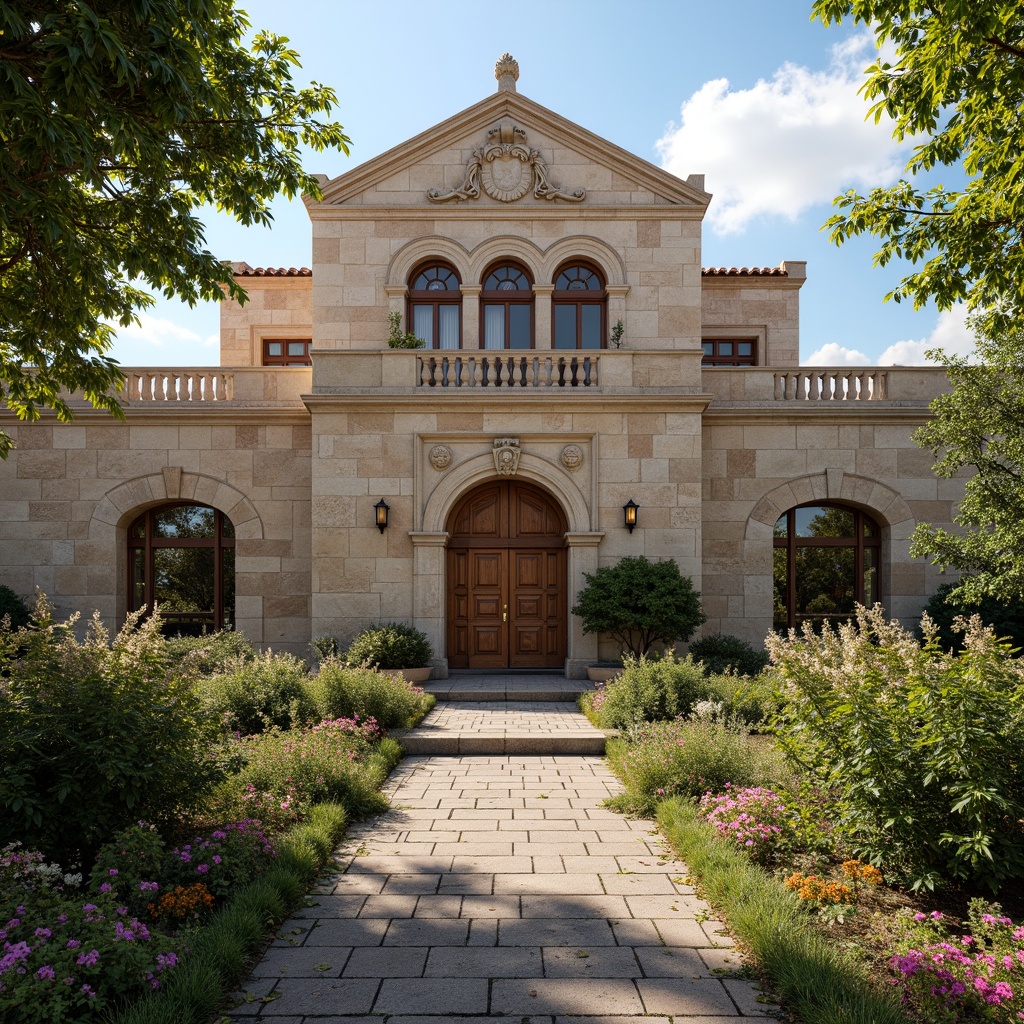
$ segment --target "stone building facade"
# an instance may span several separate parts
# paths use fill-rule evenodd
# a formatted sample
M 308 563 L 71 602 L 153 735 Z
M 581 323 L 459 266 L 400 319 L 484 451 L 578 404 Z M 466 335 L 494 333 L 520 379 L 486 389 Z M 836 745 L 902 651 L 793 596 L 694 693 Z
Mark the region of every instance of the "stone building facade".
M 306 202 L 313 234 L 313 269 L 269 270 L 235 264 L 250 301 L 223 303 L 219 369 L 129 369 L 123 425 L 82 405 L 73 424 L 19 423 L 0 413 L 18 448 L 0 467 L 0 580 L 24 595 L 39 586 L 64 610 L 97 608 L 112 625 L 160 593 L 174 573 L 216 575 L 196 624 L 233 624 L 259 643 L 304 652 L 313 636 L 345 639 L 369 623 L 399 619 L 424 629 L 434 646 L 436 676 L 456 668 L 559 668 L 574 677 L 612 648 L 585 634 L 569 610 L 586 574 L 628 555 L 675 560 L 701 591 L 708 629 L 758 640 L 774 625 L 845 612 L 853 600 L 881 600 L 892 615 L 912 623 L 938 582 L 931 568 L 908 557 L 908 535 L 918 520 L 949 526 L 963 482 L 937 480 L 910 436 L 945 380 L 940 370 L 799 367 L 799 298 L 807 266 L 791 260 L 763 269 L 701 269 L 701 221 L 711 199 L 700 174 L 681 181 L 518 94 L 516 62 L 504 57 L 496 67 L 497 93 L 333 181 L 322 178 L 322 200 Z M 415 350 L 388 347 L 389 317 L 430 344 Z M 635 527 L 626 528 L 623 507 L 637 505 Z

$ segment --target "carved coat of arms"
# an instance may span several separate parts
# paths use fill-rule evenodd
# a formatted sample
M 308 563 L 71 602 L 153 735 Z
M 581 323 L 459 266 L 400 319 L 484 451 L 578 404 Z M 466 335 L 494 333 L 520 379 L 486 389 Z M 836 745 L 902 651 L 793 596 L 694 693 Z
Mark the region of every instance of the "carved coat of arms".
M 493 453 L 495 468 L 498 474 L 504 476 L 511 476 L 515 474 L 518 468 L 521 452 L 519 438 L 496 438 L 493 443 Z

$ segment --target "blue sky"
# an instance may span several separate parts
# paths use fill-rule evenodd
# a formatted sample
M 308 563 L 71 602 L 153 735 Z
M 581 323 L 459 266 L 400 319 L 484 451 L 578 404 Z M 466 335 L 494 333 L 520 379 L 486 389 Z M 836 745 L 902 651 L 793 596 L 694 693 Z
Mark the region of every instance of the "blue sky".
M 831 213 L 831 198 L 846 188 L 888 184 L 897 179 L 908 153 L 891 141 L 891 128 L 863 120 L 868 105 L 856 94 L 875 52 L 870 36 L 850 25 L 828 28 L 810 20 L 810 4 L 797 0 L 724 0 L 716 5 L 692 0 L 591 0 L 586 4 L 426 4 L 409 0 L 292 0 L 238 0 L 254 25 L 288 36 L 303 61 L 294 78 L 301 84 L 314 80 L 333 86 L 339 95 L 335 115 L 353 141 L 352 153 L 310 154 L 307 169 L 334 177 L 460 111 L 494 91 L 493 62 L 508 50 L 520 63 L 519 91 L 625 149 L 681 175 L 706 173 L 706 188 L 715 195 L 704 225 L 703 265 L 766 266 L 788 259 L 808 261 L 808 280 L 801 293 L 801 356 L 803 363 L 920 363 L 925 349 L 937 343 L 959 352 L 970 346 L 960 315 L 881 301 L 906 268 L 872 268 L 873 241 L 860 239 L 836 249 L 820 227 Z M 217 309 L 215 303 L 193 308 L 160 298 L 138 328 L 121 332 L 112 355 L 126 365 L 197 365 L 217 363 Z M 218 257 L 263 266 L 310 265 L 311 231 L 302 203 L 275 202 L 272 230 L 245 228 L 211 209 L 205 218 L 208 246 Z

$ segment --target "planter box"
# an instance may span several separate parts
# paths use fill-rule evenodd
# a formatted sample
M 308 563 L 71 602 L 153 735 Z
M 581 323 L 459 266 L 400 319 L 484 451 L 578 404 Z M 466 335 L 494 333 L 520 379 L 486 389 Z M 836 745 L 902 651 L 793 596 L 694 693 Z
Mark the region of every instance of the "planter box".
M 619 675 L 622 671 L 622 665 L 616 666 L 588 666 L 587 671 L 588 679 L 593 682 L 607 682 Z
M 414 684 L 419 684 L 427 681 L 430 677 L 432 670 L 430 666 L 418 668 L 408 668 L 396 670 L 407 682 Z

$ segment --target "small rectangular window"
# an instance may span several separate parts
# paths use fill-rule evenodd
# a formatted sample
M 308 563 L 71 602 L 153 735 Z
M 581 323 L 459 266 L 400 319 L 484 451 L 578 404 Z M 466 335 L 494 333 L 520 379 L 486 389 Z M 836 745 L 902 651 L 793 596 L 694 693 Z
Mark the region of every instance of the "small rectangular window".
M 311 343 L 311 339 L 263 339 L 263 366 L 311 366 L 311 361 L 309 350 Z
M 757 364 L 757 346 L 755 340 L 729 338 L 727 339 L 702 339 L 702 366 L 751 366 Z

